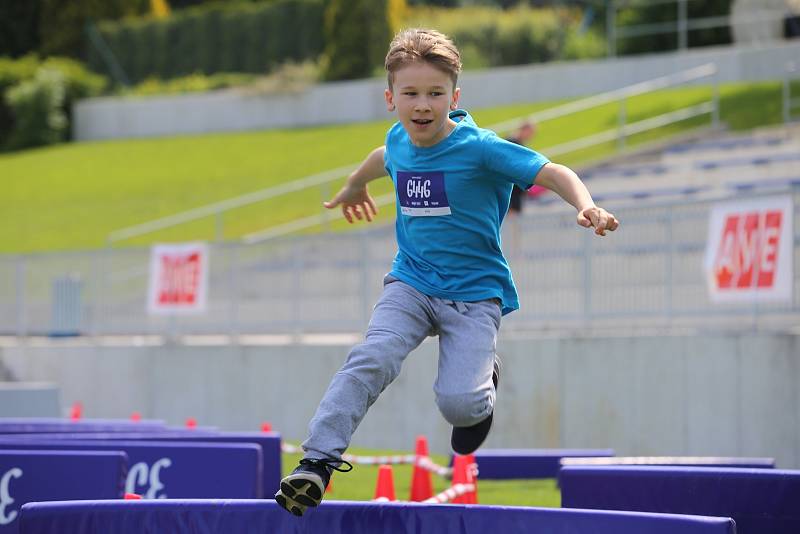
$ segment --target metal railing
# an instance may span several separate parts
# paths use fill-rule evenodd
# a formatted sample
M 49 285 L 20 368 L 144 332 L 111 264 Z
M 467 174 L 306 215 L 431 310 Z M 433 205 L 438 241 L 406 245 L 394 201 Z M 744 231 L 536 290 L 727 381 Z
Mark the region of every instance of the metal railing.
M 87 336 L 147 335 L 175 339 L 196 336 L 224 336 L 232 338 L 363 331 L 396 249 L 392 225 L 383 225 L 358 232 L 277 238 L 252 245 L 229 243 L 211 244 L 208 306 L 205 314 L 173 317 L 147 315 L 149 247 L 7 256 L 0 256 L 0 336 L 58 335 L 68 324 L 70 331 Z M 576 225 L 572 210 L 527 210 L 517 221 L 521 227 L 536 230 L 521 233 L 518 247 L 507 252 L 523 307 L 503 319 L 504 331 L 546 331 L 564 329 L 700 329 L 767 330 L 795 328 L 800 324 L 800 270 L 794 270 L 792 302 L 715 305 L 707 295 L 703 262 L 709 211 L 715 199 L 692 200 L 690 196 L 668 202 L 607 203 L 624 223 L 624 230 L 601 240 Z M 800 185 L 782 192 L 794 198 L 795 258 L 800 252 Z M 56 310 L 80 314 L 76 317 L 59 317 Z M 732 198 L 753 198 L 758 193 L 749 191 Z M 63 291 L 64 276 L 70 276 L 70 291 Z M 75 296 L 75 302 L 57 302 Z
M 633 7 L 630 2 L 620 2 L 616 0 L 608 0 L 606 12 L 606 27 L 607 49 L 608 57 L 617 56 L 617 42 L 622 39 L 645 36 L 669 34 L 677 34 L 678 50 L 687 50 L 689 41 L 688 37 L 689 31 L 709 29 L 724 28 L 733 26 L 731 15 L 691 18 L 688 14 L 688 0 L 646 0 L 647 5 L 666 4 L 676 4 L 675 21 L 621 26 L 617 25 L 617 12 L 620 8 Z M 764 7 L 747 16 L 747 23 L 770 22 L 783 19 L 787 14 L 786 10 L 771 9 Z
M 529 115 L 491 125 L 487 128 L 500 133 L 510 131 L 526 121 L 543 122 L 567 116 L 606 104 L 619 103 L 618 123 L 616 128 L 557 145 L 541 149 L 541 153 L 551 156 L 558 156 L 585 148 L 616 140 L 618 149 L 624 149 L 627 139 L 633 135 L 706 114 L 710 115 L 712 128 L 719 125 L 719 90 L 716 81 L 717 67 L 710 63 L 693 68 L 578 100 Z M 223 218 L 226 212 L 314 187 L 322 187 L 320 194 L 323 199 L 329 198 L 331 181 L 339 180 L 359 165 L 354 163 L 279 185 L 115 231 L 109 234 L 107 241 L 109 248 L 117 243 L 190 222 L 209 217 L 215 217 L 215 241 L 221 241 L 223 234 Z M 707 101 L 633 123 L 628 122 L 626 103 L 630 98 L 664 89 L 702 80 L 707 78 L 713 78 L 711 99 Z M 279 237 L 324 224 L 330 219 L 330 214 L 323 212 L 246 234 L 242 239 L 244 243 L 251 244 Z M 385 195 L 375 200 L 379 207 L 393 202 L 394 195 Z

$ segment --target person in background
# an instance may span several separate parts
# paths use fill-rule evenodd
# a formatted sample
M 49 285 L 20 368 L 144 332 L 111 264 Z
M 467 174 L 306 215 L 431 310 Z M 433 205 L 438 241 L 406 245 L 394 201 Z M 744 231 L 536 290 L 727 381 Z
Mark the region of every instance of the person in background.
M 511 242 L 509 251 L 511 255 L 515 255 L 520 251 L 521 234 L 519 217 L 523 210 L 525 201 L 527 196 L 531 196 L 538 197 L 547 190 L 538 184 L 534 184 L 528 190 L 524 189 L 518 185 L 514 185 L 512 190 L 508 213 L 508 222 L 511 234 L 510 239 Z M 535 137 L 537 128 L 535 123 L 528 121 L 524 121 L 517 129 L 514 133 L 505 139 L 519 145 L 526 146 Z

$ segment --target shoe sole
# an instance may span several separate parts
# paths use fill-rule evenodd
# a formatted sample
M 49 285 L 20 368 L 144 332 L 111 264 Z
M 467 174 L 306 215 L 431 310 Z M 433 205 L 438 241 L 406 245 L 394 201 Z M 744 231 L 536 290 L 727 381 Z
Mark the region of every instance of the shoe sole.
M 294 515 L 301 518 L 307 509 L 307 507 L 283 495 L 280 490 L 275 496 L 275 500 L 280 506 Z
M 297 516 L 302 516 L 308 507 L 314 507 L 320 504 L 324 491 L 322 479 L 312 473 L 299 473 L 289 475 L 281 481 L 280 489 L 276 494 L 275 498 L 279 505 L 293 514 Z

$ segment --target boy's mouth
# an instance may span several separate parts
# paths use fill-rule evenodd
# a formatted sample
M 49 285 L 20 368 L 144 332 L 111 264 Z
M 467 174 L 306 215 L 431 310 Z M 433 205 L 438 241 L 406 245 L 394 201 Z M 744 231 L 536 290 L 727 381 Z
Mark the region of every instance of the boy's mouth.
M 412 122 L 419 125 L 426 125 L 434 121 L 431 120 L 433 119 L 412 119 Z

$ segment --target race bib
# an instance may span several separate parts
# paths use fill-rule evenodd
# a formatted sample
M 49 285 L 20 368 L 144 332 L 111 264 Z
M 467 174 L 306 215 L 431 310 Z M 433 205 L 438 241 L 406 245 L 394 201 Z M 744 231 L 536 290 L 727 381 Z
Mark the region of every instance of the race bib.
M 451 213 L 445 190 L 444 173 L 439 171 L 429 172 L 415 172 L 397 171 L 397 189 L 402 214 L 410 216 L 437 216 L 450 215 Z

